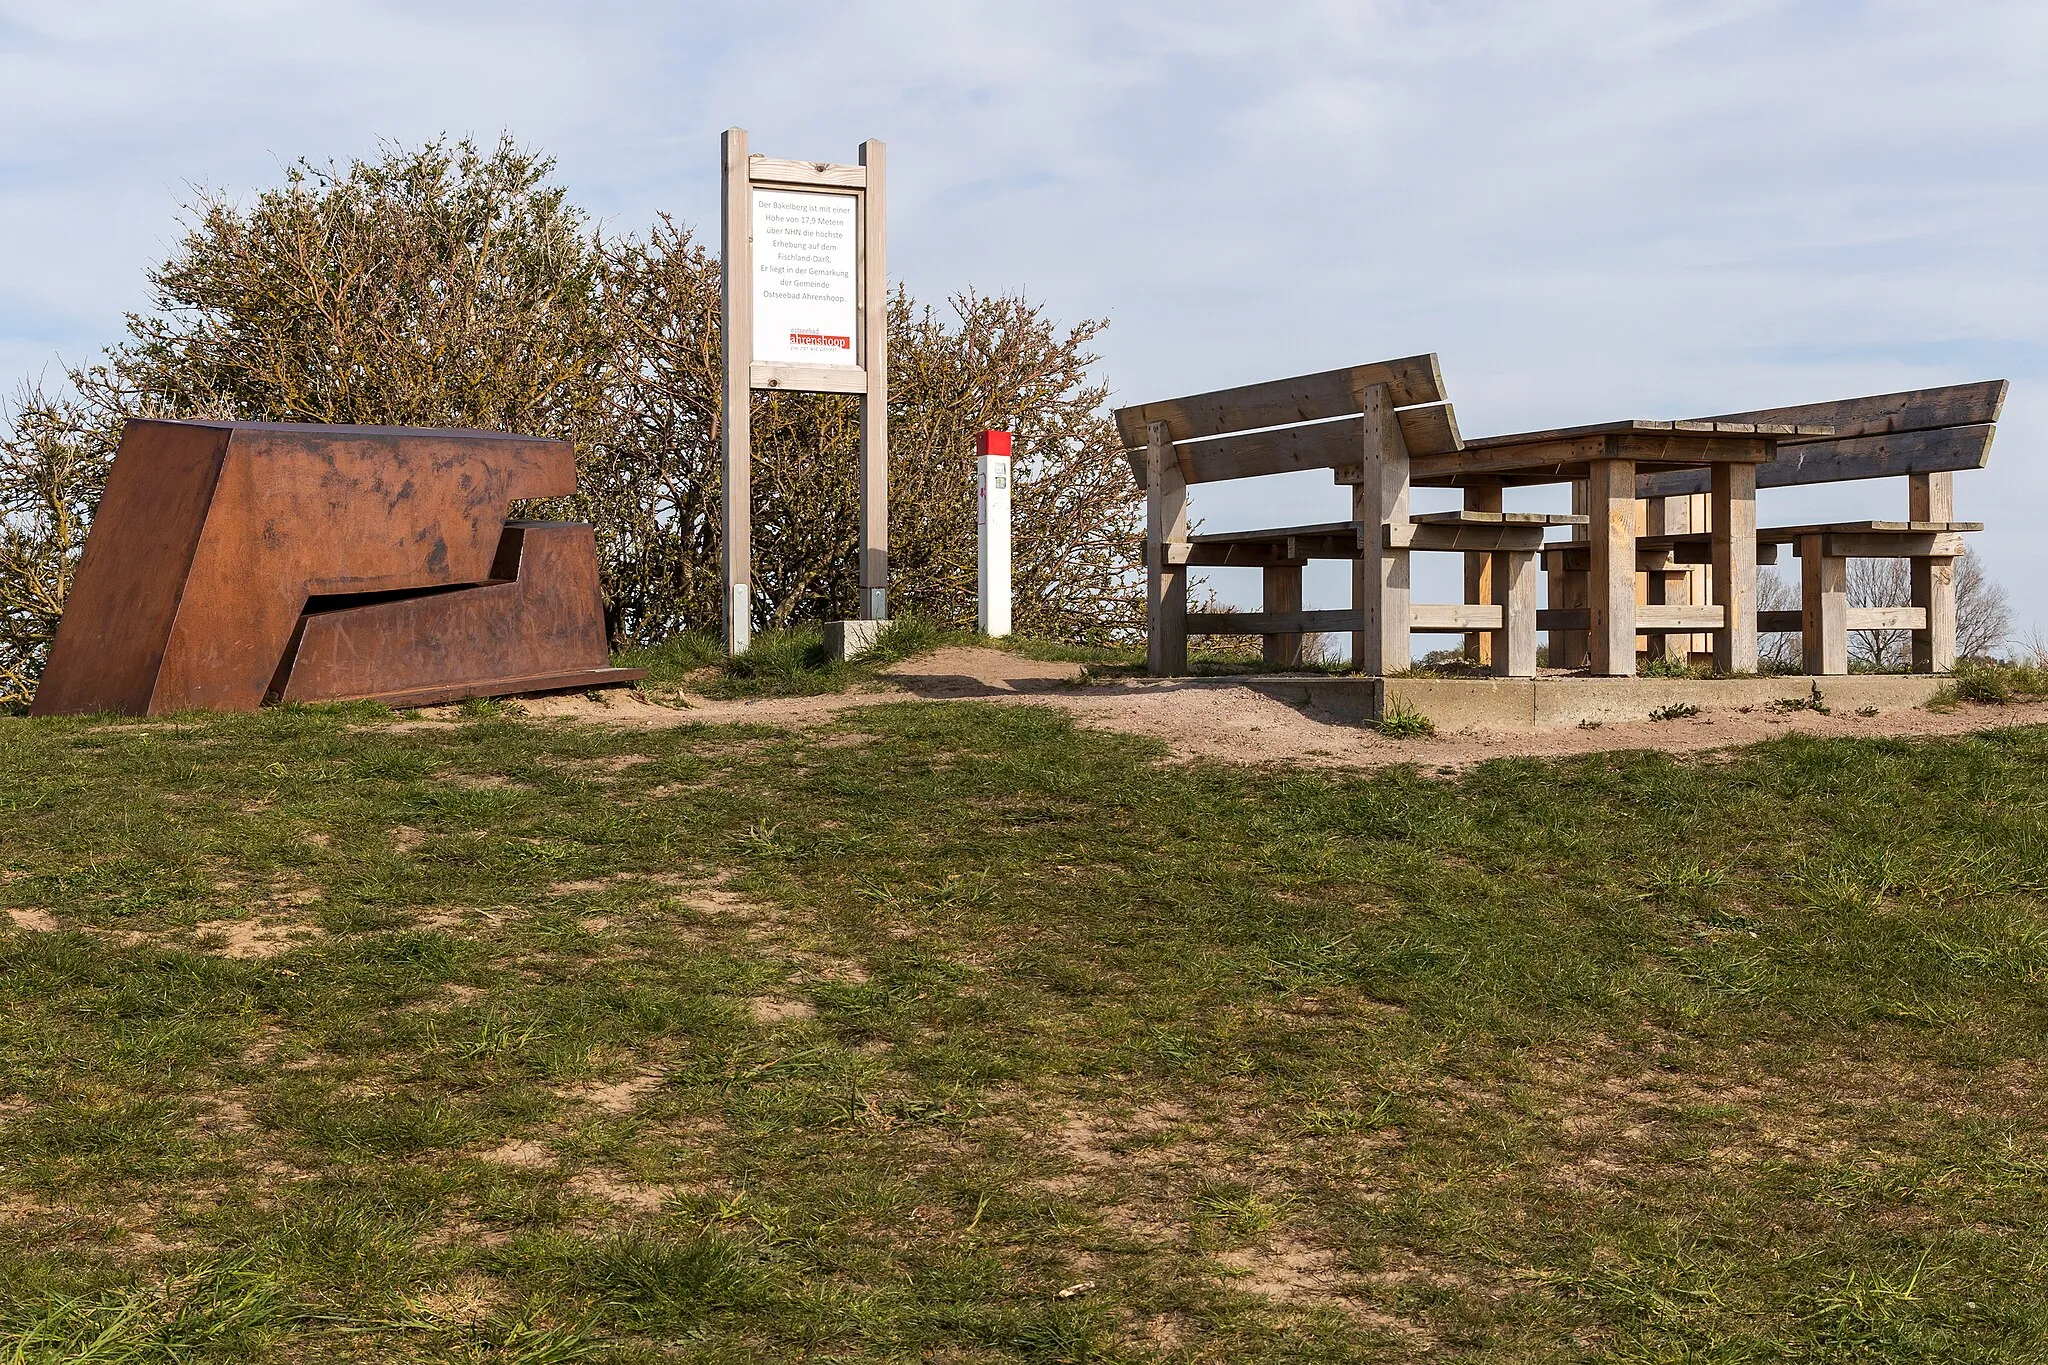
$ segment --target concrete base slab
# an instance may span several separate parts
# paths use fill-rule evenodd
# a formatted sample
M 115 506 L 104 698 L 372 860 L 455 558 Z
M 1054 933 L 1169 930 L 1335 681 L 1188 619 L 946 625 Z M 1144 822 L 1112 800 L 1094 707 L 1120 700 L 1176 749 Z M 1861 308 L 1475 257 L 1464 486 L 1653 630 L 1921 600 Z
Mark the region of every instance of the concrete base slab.
M 1704 711 L 1767 707 L 1775 702 L 1806 702 L 1817 696 L 1830 710 L 1886 712 L 1923 706 L 1949 679 L 1934 675 L 1853 675 L 1815 678 L 1801 675 L 1707 680 L 1565 676 L 1513 679 L 1393 678 L 1257 675 L 1236 680 L 1246 687 L 1336 723 L 1368 724 L 1379 720 L 1393 701 L 1427 717 L 1441 730 L 1464 729 L 1518 731 L 1536 728 L 1648 720 L 1656 710 L 1692 704 Z
M 880 620 L 841 620 L 824 622 L 824 642 L 828 658 L 834 661 L 843 662 L 860 655 L 874 647 L 887 623 Z

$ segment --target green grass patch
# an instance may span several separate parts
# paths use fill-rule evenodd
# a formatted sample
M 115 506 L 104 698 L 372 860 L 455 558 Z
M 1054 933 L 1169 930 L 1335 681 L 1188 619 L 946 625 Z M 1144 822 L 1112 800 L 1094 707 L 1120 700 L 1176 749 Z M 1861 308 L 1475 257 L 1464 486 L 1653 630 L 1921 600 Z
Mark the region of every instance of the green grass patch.
M 0 719 L 0 1360 L 961 1361 L 1837 1360 L 1998 1362 L 2040 1358 L 2048 1341 L 2048 728 L 2012 728 L 1941 741 L 1786 739 L 1701 761 L 1643 752 L 1483 763 L 1453 779 L 1168 763 L 1159 746 L 1024 705 L 894 704 L 848 713 L 828 728 L 576 726 L 484 710 L 428 723 L 346 706 L 137 721 Z

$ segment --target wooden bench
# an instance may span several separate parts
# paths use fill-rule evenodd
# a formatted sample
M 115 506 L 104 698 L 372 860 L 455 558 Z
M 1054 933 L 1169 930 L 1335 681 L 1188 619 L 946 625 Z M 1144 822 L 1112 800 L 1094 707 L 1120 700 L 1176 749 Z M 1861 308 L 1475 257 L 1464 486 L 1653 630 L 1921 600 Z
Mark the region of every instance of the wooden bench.
M 1804 669 L 1815 676 L 1847 673 L 1847 632 L 1860 629 L 1907 629 L 1913 631 L 1912 666 L 1918 672 L 1946 672 L 1955 665 L 1955 562 L 1963 550 L 1963 535 L 1983 525 L 1954 519 L 1953 473 L 1985 466 L 2008 385 L 2003 379 L 1734 414 L 1714 419 L 1832 427 L 1831 435 L 1780 437 L 1776 458 L 1756 470 L 1759 489 L 1895 477 L 1908 480 L 1908 520 L 1841 522 L 1760 529 L 1758 543 L 1793 545 L 1801 560 L 1801 610 L 1762 614 L 1758 631 L 1801 631 Z M 1911 561 L 1911 603 L 1906 607 L 1850 608 L 1847 601 L 1847 561 L 1852 558 L 1903 558 Z M 1703 490 L 1700 475 L 1686 471 L 1643 474 L 1637 481 L 1637 496 L 1646 499 L 1681 498 Z
M 1412 631 L 1484 631 L 1494 637 L 1497 673 L 1534 676 L 1538 558 L 1545 528 L 1559 518 L 1488 511 L 1410 516 L 1410 465 L 1413 458 L 1454 454 L 1463 448 L 1435 355 L 1422 355 L 1119 409 L 1115 415 L 1136 478 L 1147 493 L 1148 667 L 1155 675 L 1185 674 L 1189 633 L 1261 634 L 1269 662 L 1298 664 L 1305 632 L 1350 631 L 1354 666 L 1375 675 L 1407 668 Z M 1186 492 L 1191 484 L 1324 468 L 1352 487 L 1352 519 L 1346 523 L 1190 536 Z M 1494 586 L 1483 604 L 1411 604 L 1409 555 L 1434 549 L 1487 556 Z M 1263 604 L 1259 613 L 1187 613 L 1187 570 L 1205 565 L 1259 567 L 1263 572 Z M 1302 567 L 1316 558 L 1347 559 L 1353 564 L 1353 601 L 1348 611 L 1302 611 Z

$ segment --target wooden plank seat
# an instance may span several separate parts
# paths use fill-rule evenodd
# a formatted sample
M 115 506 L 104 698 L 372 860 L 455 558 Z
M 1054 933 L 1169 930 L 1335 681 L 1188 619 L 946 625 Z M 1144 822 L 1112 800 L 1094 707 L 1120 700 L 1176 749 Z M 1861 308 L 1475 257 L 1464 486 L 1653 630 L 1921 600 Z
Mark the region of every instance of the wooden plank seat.
M 1769 528 L 1758 535 L 1793 545 L 1801 561 L 1801 608 L 1796 612 L 1760 613 L 1759 630 L 1766 629 L 1765 617 L 1778 629 L 1801 633 L 1802 660 L 1809 675 L 1834 676 L 1848 673 L 1848 635 L 1855 630 L 1902 629 L 1921 635 L 1943 634 L 1948 639 L 1948 666 L 1953 667 L 1954 595 L 1922 594 L 1916 581 L 1914 602 L 1903 606 L 1853 607 L 1848 600 L 1848 560 L 1855 558 L 1902 558 L 1937 569 L 1940 580 L 1952 582 L 1954 561 L 1964 552 L 1964 534 L 1981 530 L 1983 523 L 1909 520 L 1848 522 Z M 1929 650 L 1930 658 L 1943 653 L 1938 644 Z

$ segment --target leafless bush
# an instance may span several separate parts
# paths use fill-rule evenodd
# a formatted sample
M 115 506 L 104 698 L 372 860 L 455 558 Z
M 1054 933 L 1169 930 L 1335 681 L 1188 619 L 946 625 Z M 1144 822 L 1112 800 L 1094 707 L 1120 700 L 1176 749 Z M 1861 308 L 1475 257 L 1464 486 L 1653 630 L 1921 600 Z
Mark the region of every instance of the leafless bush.
M 2004 588 L 1988 576 L 1975 549 L 1968 549 L 1956 562 L 1956 650 L 1959 658 L 1989 658 L 2006 643 L 2010 630 L 2009 604 Z M 1895 607 L 1911 605 L 1911 564 L 1907 559 L 1856 560 L 1848 564 L 1848 598 L 1852 607 Z M 1858 630 L 1850 633 L 1849 649 L 1852 661 L 1877 671 L 1896 671 L 1911 667 L 1911 632 L 1904 630 Z
M 1765 671 L 1789 671 L 1798 667 L 1801 659 L 1801 636 L 1797 633 L 1772 632 L 1759 634 L 1759 662 Z M 1757 591 L 1757 607 L 1760 612 L 1798 610 L 1801 604 L 1798 588 L 1772 568 L 1763 568 L 1758 570 Z

